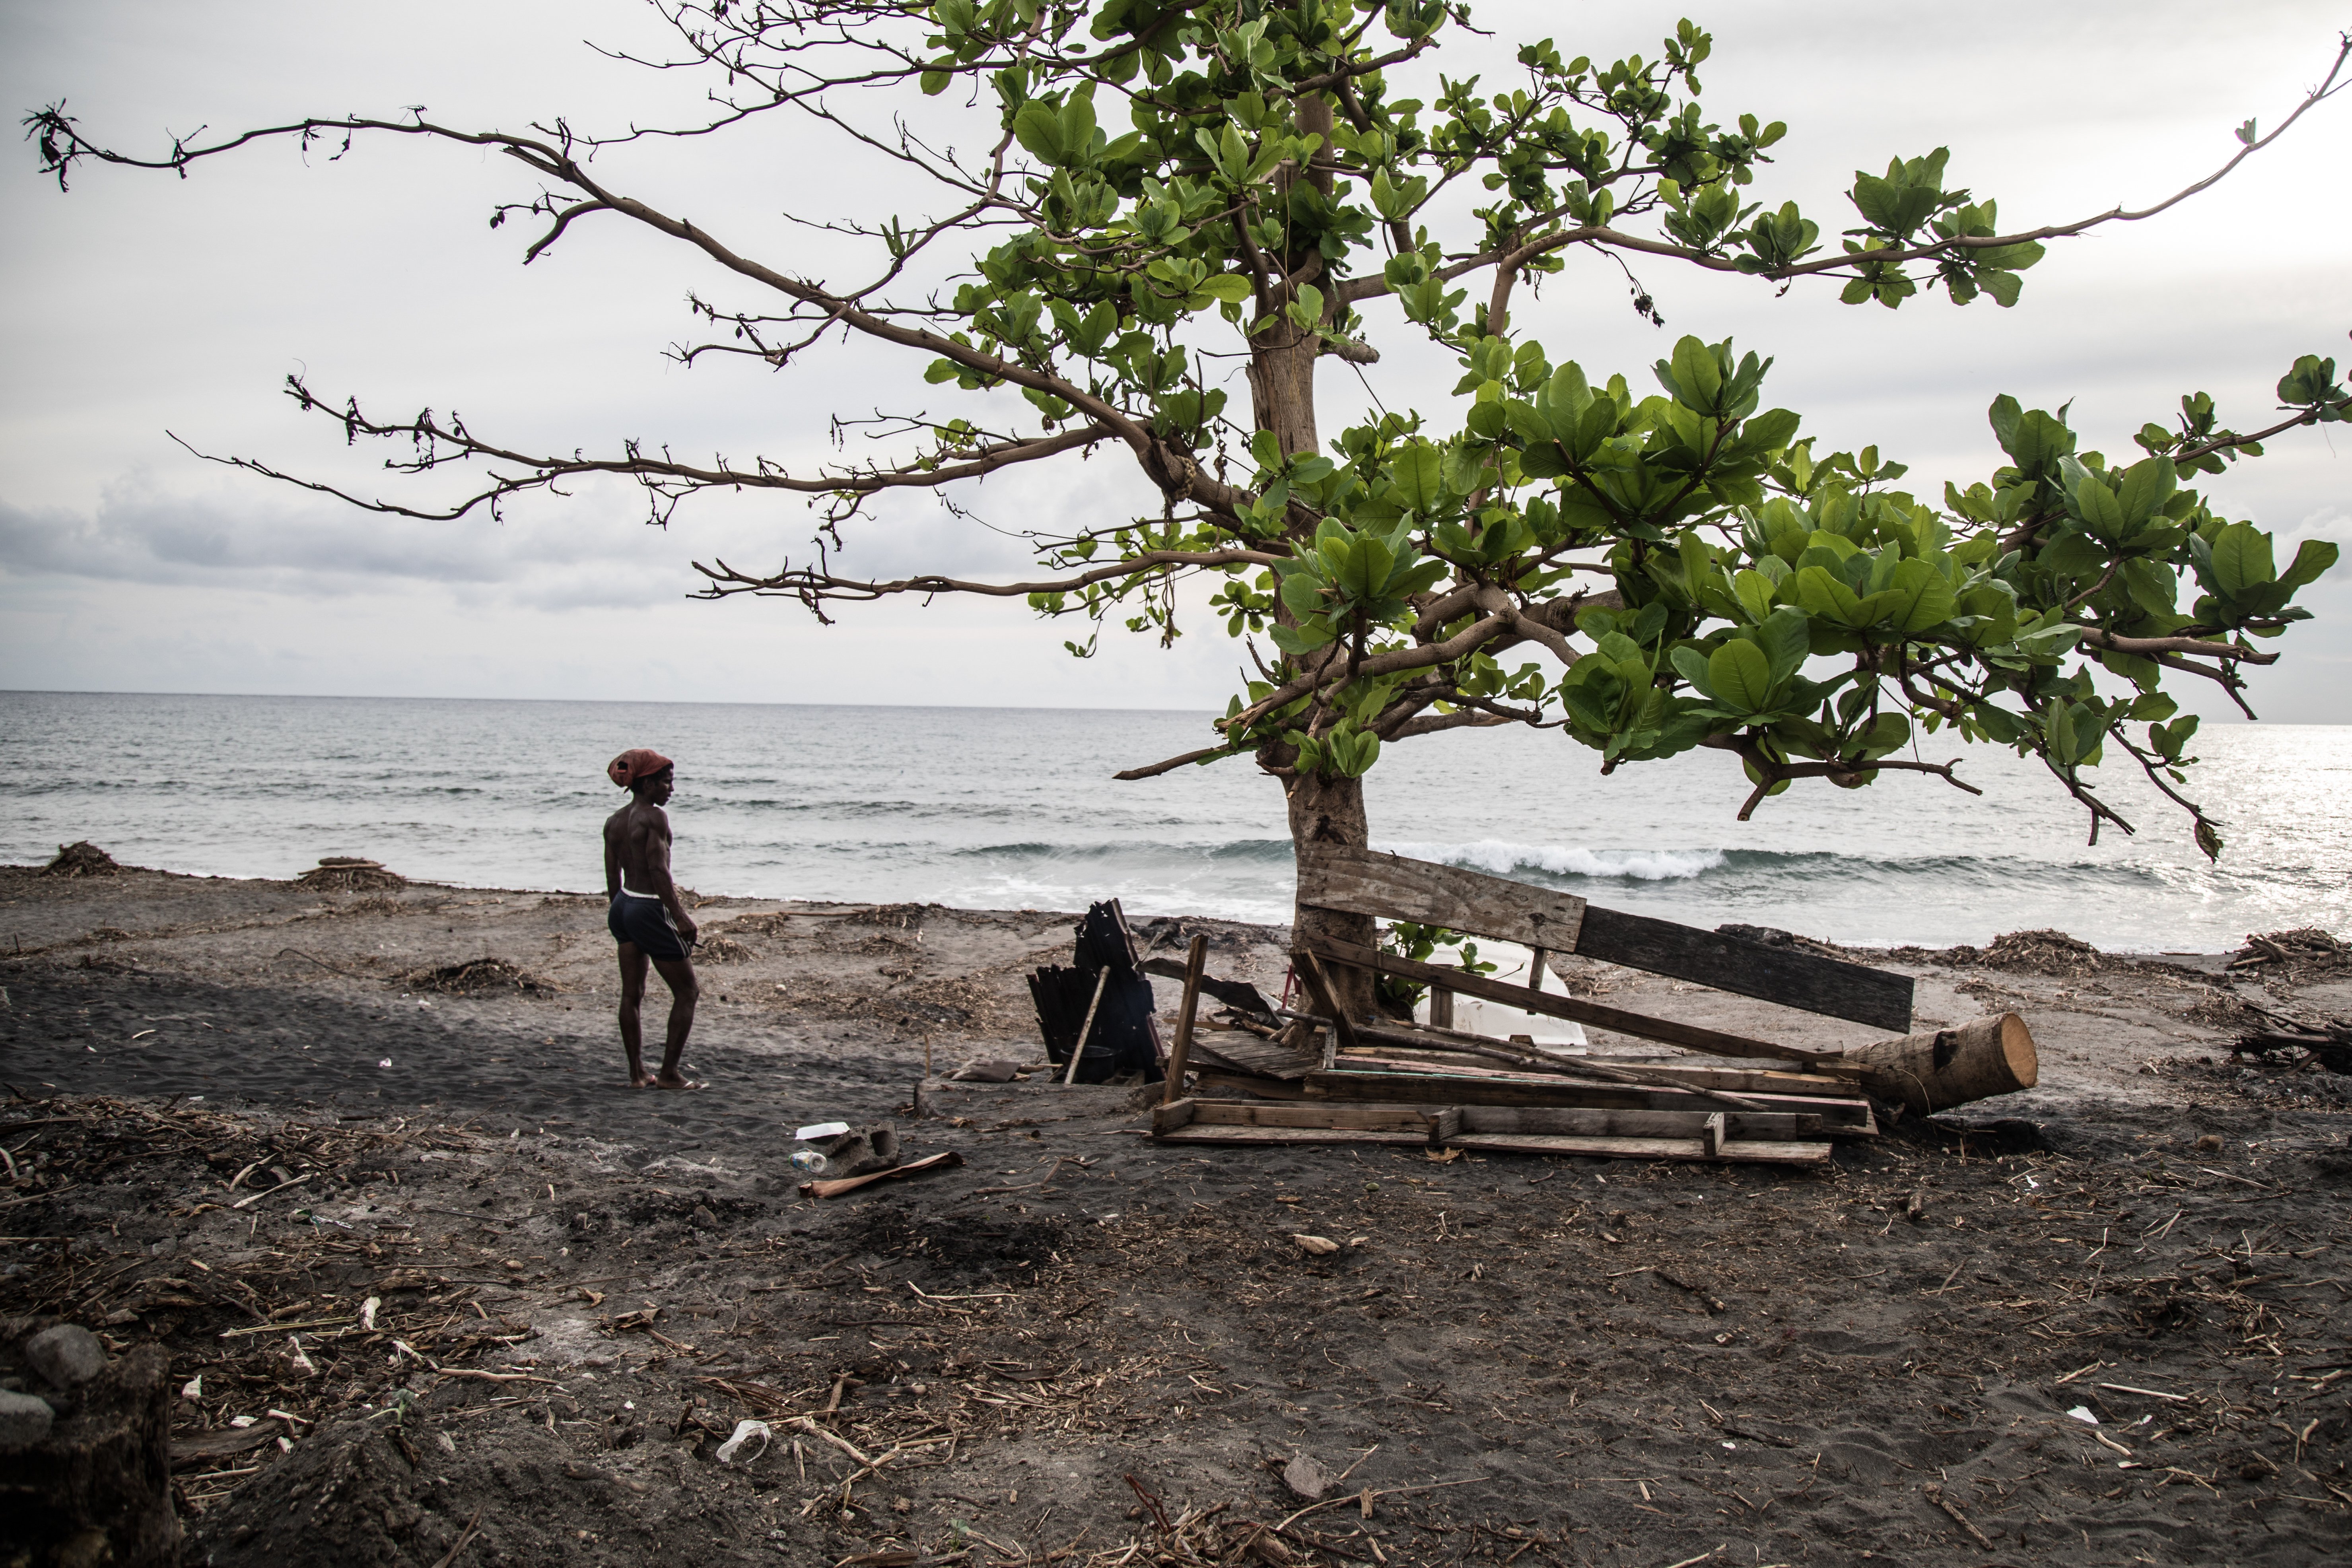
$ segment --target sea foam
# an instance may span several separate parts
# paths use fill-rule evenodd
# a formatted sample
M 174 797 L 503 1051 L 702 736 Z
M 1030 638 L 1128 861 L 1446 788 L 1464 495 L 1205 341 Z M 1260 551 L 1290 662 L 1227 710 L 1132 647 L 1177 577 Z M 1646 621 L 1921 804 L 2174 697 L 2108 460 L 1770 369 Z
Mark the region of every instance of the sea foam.
M 1516 871 L 1535 870 L 1559 877 L 1664 881 L 1696 878 L 1726 865 L 1726 852 L 1715 849 L 1595 850 L 1579 847 L 1519 844 L 1492 838 L 1460 845 L 1412 841 L 1379 841 L 1373 847 L 1410 857 L 1507 876 Z

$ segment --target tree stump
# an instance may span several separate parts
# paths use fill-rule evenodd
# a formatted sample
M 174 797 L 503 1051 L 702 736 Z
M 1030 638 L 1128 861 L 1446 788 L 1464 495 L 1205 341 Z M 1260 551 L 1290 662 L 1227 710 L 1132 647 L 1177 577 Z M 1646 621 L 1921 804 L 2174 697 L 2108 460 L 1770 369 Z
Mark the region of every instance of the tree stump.
M 46 1438 L 0 1458 L 0 1514 L 10 1520 L 5 1533 L 21 1555 L 11 1560 L 37 1563 L 107 1563 L 111 1568 L 175 1568 L 181 1561 L 183 1531 L 173 1509 L 170 1489 L 169 1431 L 171 1402 L 167 1357 L 158 1346 L 142 1346 L 113 1361 L 66 1394 L 44 1387 L 40 1392 L 59 1411 Z

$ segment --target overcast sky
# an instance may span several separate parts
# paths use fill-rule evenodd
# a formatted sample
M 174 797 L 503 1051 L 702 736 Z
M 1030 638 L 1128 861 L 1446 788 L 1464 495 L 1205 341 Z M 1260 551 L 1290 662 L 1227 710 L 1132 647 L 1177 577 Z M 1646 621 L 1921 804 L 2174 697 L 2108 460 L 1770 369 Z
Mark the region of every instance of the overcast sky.
M 814 520 L 797 500 L 728 498 L 688 507 L 664 534 L 623 485 L 517 505 L 504 524 L 380 519 L 197 460 L 171 441 L 378 484 L 277 390 L 289 371 L 393 413 L 431 405 L 516 444 L 608 450 L 630 436 L 687 454 L 820 458 L 829 413 L 950 406 L 912 361 L 845 350 L 780 376 L 730 363 L 680 370 L 662 352 L 690 331 L 686 293 L 759 302 L 706 263 L 607 217 L 525 269 L 518 231 L 486 226 L 490 205 L 536 188 L 506 160 L 461 149 L 365 142 L 341 162 L 273 144 L 173 176 L 88 167 L 62 197 L 22 148 L 0 176 L 0 319 L 10 370 L 0 402 L 0 686 L 37 689 L 1223 708 L 1237 650 L 1203 620 L 1173 653 L 1122 638 L 1083 665 L 1013 605 L 853 607 L 830 629 L 787 603 L 688 603 L 695 557 L 769 567 L 803 550 Z M 2210 390 L 2241 428 L 2269 422 L 2276 377 L 2303 352 L 2352 358 L 2352 94 L 2345 94 L 2215 189 L 2160 218 L 2053 247 L 2012 311 L 1918 299 L 1896 313 L 1656 263 L 1638 269 L 1668 321 L 1663 333 L 1634 318 L 1613 265 L 1579 258 L 1516 319 L 1593 373 L 1635 379 L 1685 331 L 1777 356 L 1767 399 L 1801 411 L 1822 450 L 1876 442 L 1928 497 L 1998 465 L 1983 409 L 2001 391 L 2042 407 L 2071 400 L 2086 445 L 2116 454 L 2188 390 Z M 1700 9 L 1717 43 L 1702 77 L 1713 119 L 1752 111 L 1791 127 L 1756 195 L 1796 199 L 1834 233 L 1853 170 L 1949 145 L 1952 174 L 2019 228 L 2154 201 L 2219 165 L 2241 121 L 2273 124 L 2324 72 L 2352 1 L 2253 0 L 2229 12 L 2167 0 L 1924 5 L 1818 1 Z M 586 44 L 658 47 L 650 11 L 618 0 L 320 6 L 313 1 L 5 3 L 0 79 L 19 111 L 60 97 L 100 140 L 154 152 L 172 132 L 425 104 L 436 122 L 513 128 L 557 115 L 596 129 L 677 115 L 704 83 L 615 64 Z M 793 271 L 852 276 L 848 257 L 784 218 L 921 213 L 927 198 L 800 122 L 611 156 L 608 178 Z M 2299 431 L 2211 487 L 2219 504 L 2283 535 L 2352 541 L 2351 436 Z M 2323 621 L 2291 633 L 2254 689 L 2266 719 L 2352 722 L 2352 567 L 2305 595 Z M 888 508 L 845 559 L 856 571 L 1018 572 L 1023 555 L 1002 539 L 918 500 Z M 1486 4 L 1475 18 L 1507 44 L 1559 30 L 1563 54 L 1654 53 L 1676 7 L 1579 8 Z M 989 484 L 978 500 L 992 522 L 1080 524 L 1136 493 L 1114 461 Z M 1388 402 L 1439 405 L 1452 371 L 1402 349 L 1374 374 Z M 1326 362 L 1327 435 L 1362 395 Z

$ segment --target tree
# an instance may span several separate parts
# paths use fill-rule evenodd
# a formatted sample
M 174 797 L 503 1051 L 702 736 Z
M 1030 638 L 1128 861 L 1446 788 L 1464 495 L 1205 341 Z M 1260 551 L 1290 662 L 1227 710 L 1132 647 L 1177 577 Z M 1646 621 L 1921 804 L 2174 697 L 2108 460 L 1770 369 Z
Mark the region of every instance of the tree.
M 545 183 L 491 218 L 535 220 L 527 263 L 592 219 L 626 219 L 718 263 L 764 296 L 760 307 L 692 301 L 710 335 L 677 357 L 749 356 L 781 370 L 833 331 L 903 353 L 959 412 L 905 414 L 898 458 L 797 472 L 765 458 L 693 465 L 635 443 L 599 457 L 514 450 L 449 416 L 383 418 L 289 377 L 289 395 L 359 437 L 406 444 L 386 467 L 413 474 L 479 460 L 488 475 L 446 507 L 363 497 L 238 457 L 226 461 L 387 513 L 448 520 L 588 475 L 629 475 L 664 523 L 683 499 L 716 488 L 804 493 L 824 513 L 812 560 L 769 574 L 699 563 L 710 595 L 786 595 L 825 619 L 834 605 L 946 593 L 1023 599 L 1044 617 L 1083 617 L 1090 653 L 1105 620 L 1174 639 L 1181 583 L 1214 580 L 1213 610 L 1257 667 L 1202 750 L 1118 774 L 1129 780 L 1246 753 L 1284 785 L 1295 842 L 1367 842 L 1361 779 L 1389 744 L 1459 728 L 1512 724 L 1559 729 L 1611 769 L 1709 746 L 1738 753 L 1753 787 L 1738 816 L 1803 778 L 1856 789 L 1899 771 L 1972 787 L 1916 744 L 1943 731 L 2038 757 L 2091 819 L 2132 831 L 2084 773 L 2118 752 L 2185 810 L 2206 854 L 2221 853 L 2217 827 L 2184 793 L 2195 717 L 2179 717 L 2168 676 L 2212 679 L 2243 705 L 2239 669 L 2299 617 L 2293 596 L 2335 563 L 2334 545 L 2310 542 L 2281 571 L 2269 535 L 2183 488 L 2294 426 L 2352 417 L 2333 359 L 2302 357 L 2277 385 L 2284 418 L 2241 435 L 2200 393 L 2137 433 L 2135 461 L 2081 449 L 2065 416 L 1997 400 L 1990 416 L 2010 465 L 1930 501 L 1894 487 L 1906 470 L 1874 449 L 1817 455 L 1796 413 L 1763 404 L 1768 361 L 1685 336 L 1652 369 L 1659 393 L 1559 360 L 1512 320 L 1514 290 L 1559 268 L 1569 247 L 1667 260 L 1784 287 L 1835 281 L 1844 301 L 1897 308 L 1925 287 L 2008 309 L 2048 242 L 2157 216 L 2221 179 L 2336 89 L 2352 36 L 2320 84 L 2267 136 L 2248 121 L 2223 167 L 2156 206 L 2003 233 L 1994 202 L 1949 185 L 1945 149 L 1856 175 L 1835 247 L 1795 203 L 1750 199 L 1782 124 L 1708 119 L 1698 78 L 1712 40 L 1685 20 L 1658 55 L 1600 65 L 1540 40 L 1516 51 L 1521 79 L 1496 92 L 1433 68 L 1467 7 L 1428 0 L 668 0 L 678 53 L 642 64 L 716 76 L 708 121 L 597 137 L 561 121 L 523 133 L 362 117 L 310 118 L 136 157 L 87 138 L 59 103 L 27 117 L 42 165 L 61 185 L 86 162 L 177 172 L 262 140 L 407 136 L 500 150 Z M 738 251 L 720 227 L 676 216 L 603 179 L 598 150 L 654 136 L 702 137 L 771 114 L 797 114 L 930 182 L 939 215 L 836 227 L 873 248 L 864 281 L 833 285 Z M 911 489 L 953 494 L 993 472 L 1123 450 L 1158 497 L 1155 509 L 1032 535 L 1045 574 L 1033 582 L 869 581 L 835 571 L 830 550 L 876 498 Z M 1462 370 L 1446 410 L 1385 413 L 1325 439 L 1315 384 L 1322 360 L 1376 366 L 1376 337 L 1410 331 L 1444 347 Z M 963 156 L 904 118 L 919 93 L 929 117 L 978 122 L 982 154 Z M 1301 908 L 1300 927 L 1369 943 L 1369 921 Z M 1246 413 L 1221 383 L 1228 358 L 1244 370 Z

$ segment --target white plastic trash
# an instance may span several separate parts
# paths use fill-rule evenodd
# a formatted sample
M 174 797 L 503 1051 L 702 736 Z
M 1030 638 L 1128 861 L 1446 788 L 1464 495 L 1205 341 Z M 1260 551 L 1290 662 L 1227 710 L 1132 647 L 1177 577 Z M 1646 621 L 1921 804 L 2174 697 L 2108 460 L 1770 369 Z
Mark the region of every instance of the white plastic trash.
M 731 1465 L 746 1443 L 755 1436 L 760 1440 L 760 1448 L 751 1458 L 756 1459 L 764 1450 L 773 1436 L 769 1424 L 759 1420 L 740 1419 L 730 1436 L 717 1451 L 715 1458 L 721 1465 Z
M 848 1133 L 851 1125 L 845 1121 L 829 1121 L 801 1127 L 794 1135 L 798 1141 L 809 1142 L 836 1137 Z

